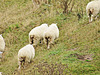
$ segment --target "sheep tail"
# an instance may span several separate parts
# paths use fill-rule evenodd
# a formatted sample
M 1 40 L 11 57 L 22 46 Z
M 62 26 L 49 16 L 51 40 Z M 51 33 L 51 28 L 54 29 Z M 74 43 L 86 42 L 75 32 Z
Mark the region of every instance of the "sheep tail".
M 34 42 L 33 38 L 35 37 L 33 36 L 30 37 L 31 41 L 31 44 L 35 43 Z

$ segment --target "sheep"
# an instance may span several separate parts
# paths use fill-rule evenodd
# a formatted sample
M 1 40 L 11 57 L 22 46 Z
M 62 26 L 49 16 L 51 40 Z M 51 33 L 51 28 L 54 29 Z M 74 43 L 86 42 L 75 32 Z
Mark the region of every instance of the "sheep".
M 0 52 L 0 60 L 2 57 L 3 52 Z
M 0 36 L 0 51 L 3 52 L 4 52 L 5 46 L 5 42 L 1 34 Z
M 0 72 L 0 75 L 2 75 L 2 72 Z
M 59 36 L 59 30 L 57 26 L 57 24 L 51 24 L 48 28 L 44 33 L 44 41 L 46 45 L 47 43 L 47 49 L 51 48 L 50 47 L 50 44 L 53 44 L 55 39 L 57 39 Z
M 25 46 L 19 50 L 18 55 L 18 65 L 19 65 L 18 69 L 19 71 L 22 66 L 25 68 L 25 63 L 27 66 L 28 63 L 32 61 L 35 55 L 35 50 L 33 46 L 34 45 L 29 44 Z
M 29 33 L 29 43 L 34 45 L 35 47 L 40 40 L 40 44 L 41 43 L 43 39 L 43 35 L 44 31 L 48 28 L 48 24 L 41 24 L 43 25 L 33 28 Z
M 97 14 L 99 14 L 100 12 L 100 0 L 94 0 L 96 1 L 92 1 L 87 4 L 86 8 L 86 12 L 88 16 L 89 20 L 89 22 L 92 22 L 94 17 L 96 19 L 97 18 Z

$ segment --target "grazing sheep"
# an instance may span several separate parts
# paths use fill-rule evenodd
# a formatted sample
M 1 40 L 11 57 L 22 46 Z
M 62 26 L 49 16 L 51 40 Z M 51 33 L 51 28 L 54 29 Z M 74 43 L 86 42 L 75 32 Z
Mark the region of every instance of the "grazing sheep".
M 39 41 L 41 42 L 43 39 L 43 35 L 44 31 L 48 28 L 48 24 L 41 24 L 43 25 L 33 28 L 29 33 L 29 43 L 34 45 L 38 45 L 37 44 Z
M 89 22 L 92 22 L 94 17 L 96 20 L 97 16 L 98 13 L 99 15 L 100 11 L 100 0 L 94 0 L 96 1 L 92 1 L 87 4 L 86 8 L 86 12 L 89 18 Z M 96 17 L 96 18 L 95 18 L 95 17 Z
M 26 65 L 31 61 L 32 61 L 35 55 L 35 50 L 33 46 L 34 45 L 29 44 L 25 46 L 19 50 L 18 55 L 18 61 L 19 69 L 18 67 L 19 71 L 22 65 L 24 68 L 26 63 Z
M 47 45 L 48 50 L 50 48 L 50 44 L 53 44 L 55 39 L 59 37 L 59 30 L 57 26 L 57 24 L 51 24 L 48 28 L 44 33 L 44 41 Z
M 5 42 L 1 34 L 0 36 L 0 51 L 3 52 L 4 52 L 5 46 Z

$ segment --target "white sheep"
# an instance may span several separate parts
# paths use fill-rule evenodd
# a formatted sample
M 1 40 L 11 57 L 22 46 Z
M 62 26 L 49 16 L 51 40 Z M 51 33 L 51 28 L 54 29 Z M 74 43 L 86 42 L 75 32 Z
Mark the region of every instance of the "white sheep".
M 0 75 L 2 75 L 2 72 L 0 72 Z
M 25 67 L 25 63 L 27 66 L 28 63 L 32 61 L 35 55 L 35 50 L 33 46 L 34 45 L 29 44 L 25 46 L 19 50 L 18 55 L 18 62 L 19 68 L 18 69 L 19 71 L 22 66 Z
M 94 17 L 96 19 L 98 14 L 100 13 L 100 0 L 94 0 L 96 1 L 92 1 L 87 4 L 86 8 L 86 12 L 89 18 L 89 22 L 92 22 Z
M 44 33 L 44 41 L 46 45 L 47 43 L 47 49 L 51 48 L 50 47 L 50 44 L 53 44 L 55 39 L 59 37 L 59 30 L 57 26 L 57 24 L 51 24 L 48 28 Z
M 5 42 L 1 34 L 0 36 L 0 51 L 3 52 L 4 52 L 5 46 Z
M 2 56 L 3 52 L 0 52 L 0 59 L 2 59 Z
M 48 24 L 41 24 L 43 25 L 33 28 L 29 33 L 29 43 L 35 45 L 37 45 L 39 41 L 42 42 L 43 38 L 43 34 L 46 29 L 48 28 Z

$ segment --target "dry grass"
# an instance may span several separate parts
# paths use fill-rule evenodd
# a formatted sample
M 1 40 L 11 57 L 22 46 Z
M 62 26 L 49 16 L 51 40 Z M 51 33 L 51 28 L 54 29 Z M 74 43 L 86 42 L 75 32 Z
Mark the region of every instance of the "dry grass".
M 100 46 L 99 48 L 100 42 L 100 26 L 99 19 L 89 24 L 88 25 L 88 20 L 86 14 L 78 21 L 77 14 L 77 4 L 81 2 L 79 1 L 76 2 L 73 12 L 68 14 L 62 14 L 62 9 L 56 8 L 51 5 L 52 6 L 44 5 L 40 6 L 36 11 L 31 2 L 31 0 L 22 0 L 15 2 L 17 1 L 12 0 L 9 5 L 5 3 L 1 9 L 3 10 L 1 11 L 0 12 L 0 33 L 2 33 L 6 43 L 6 47 L 3 59 L 2 58 L 2 62 L 0 62 L 0 72 L 3 72 L 3 74 L 8 75 L 19 75 L 19 72 L 17 71 L 18 65 L 17 60 L 17 56 L 18 50 L 27 44 L 28 44 L 28 34 L 31 29 L 43 23 L 47 23 L 49 24 L 53 23 L 57 23 L 58 26 L 60 30 L 60 36 L 56 41 L 55 39 L 55 44 L 50 47 L 53 47 L 49 50 L 46 49 L 46 45 L 43 45 L 39 44 L 36 49 L 36 54 L 33 62 L 28 65 L 25 69 L 21 71 L 20 75 L 27 75 L 31 74 L 40 75 L 40 74 L 47 75 L 45 74 L 54 75 L 58 74 L 62 75 L 62 73 L 70 75 L 85 74 L 91 75 L 91 74 L 95 75 L 99 75 L 100 74 L 99 70 L 100 66 L 99 67 L 100 50 Z M 91 55 L 92 60 L 85 59 L 86 54 L 87 55 Z M 86 2 L 83 2 L 84 8 L 83 7 L 84 11 L 85 14 L 85 6 L 88 0 Z M 78 59 L 81 58 L 82 58 L 83 56 L 84 60 L 85 61 Z M 6 5 L 7 7 L 4 6 Z M 9 0 L 5 0 L 7 1 Z

